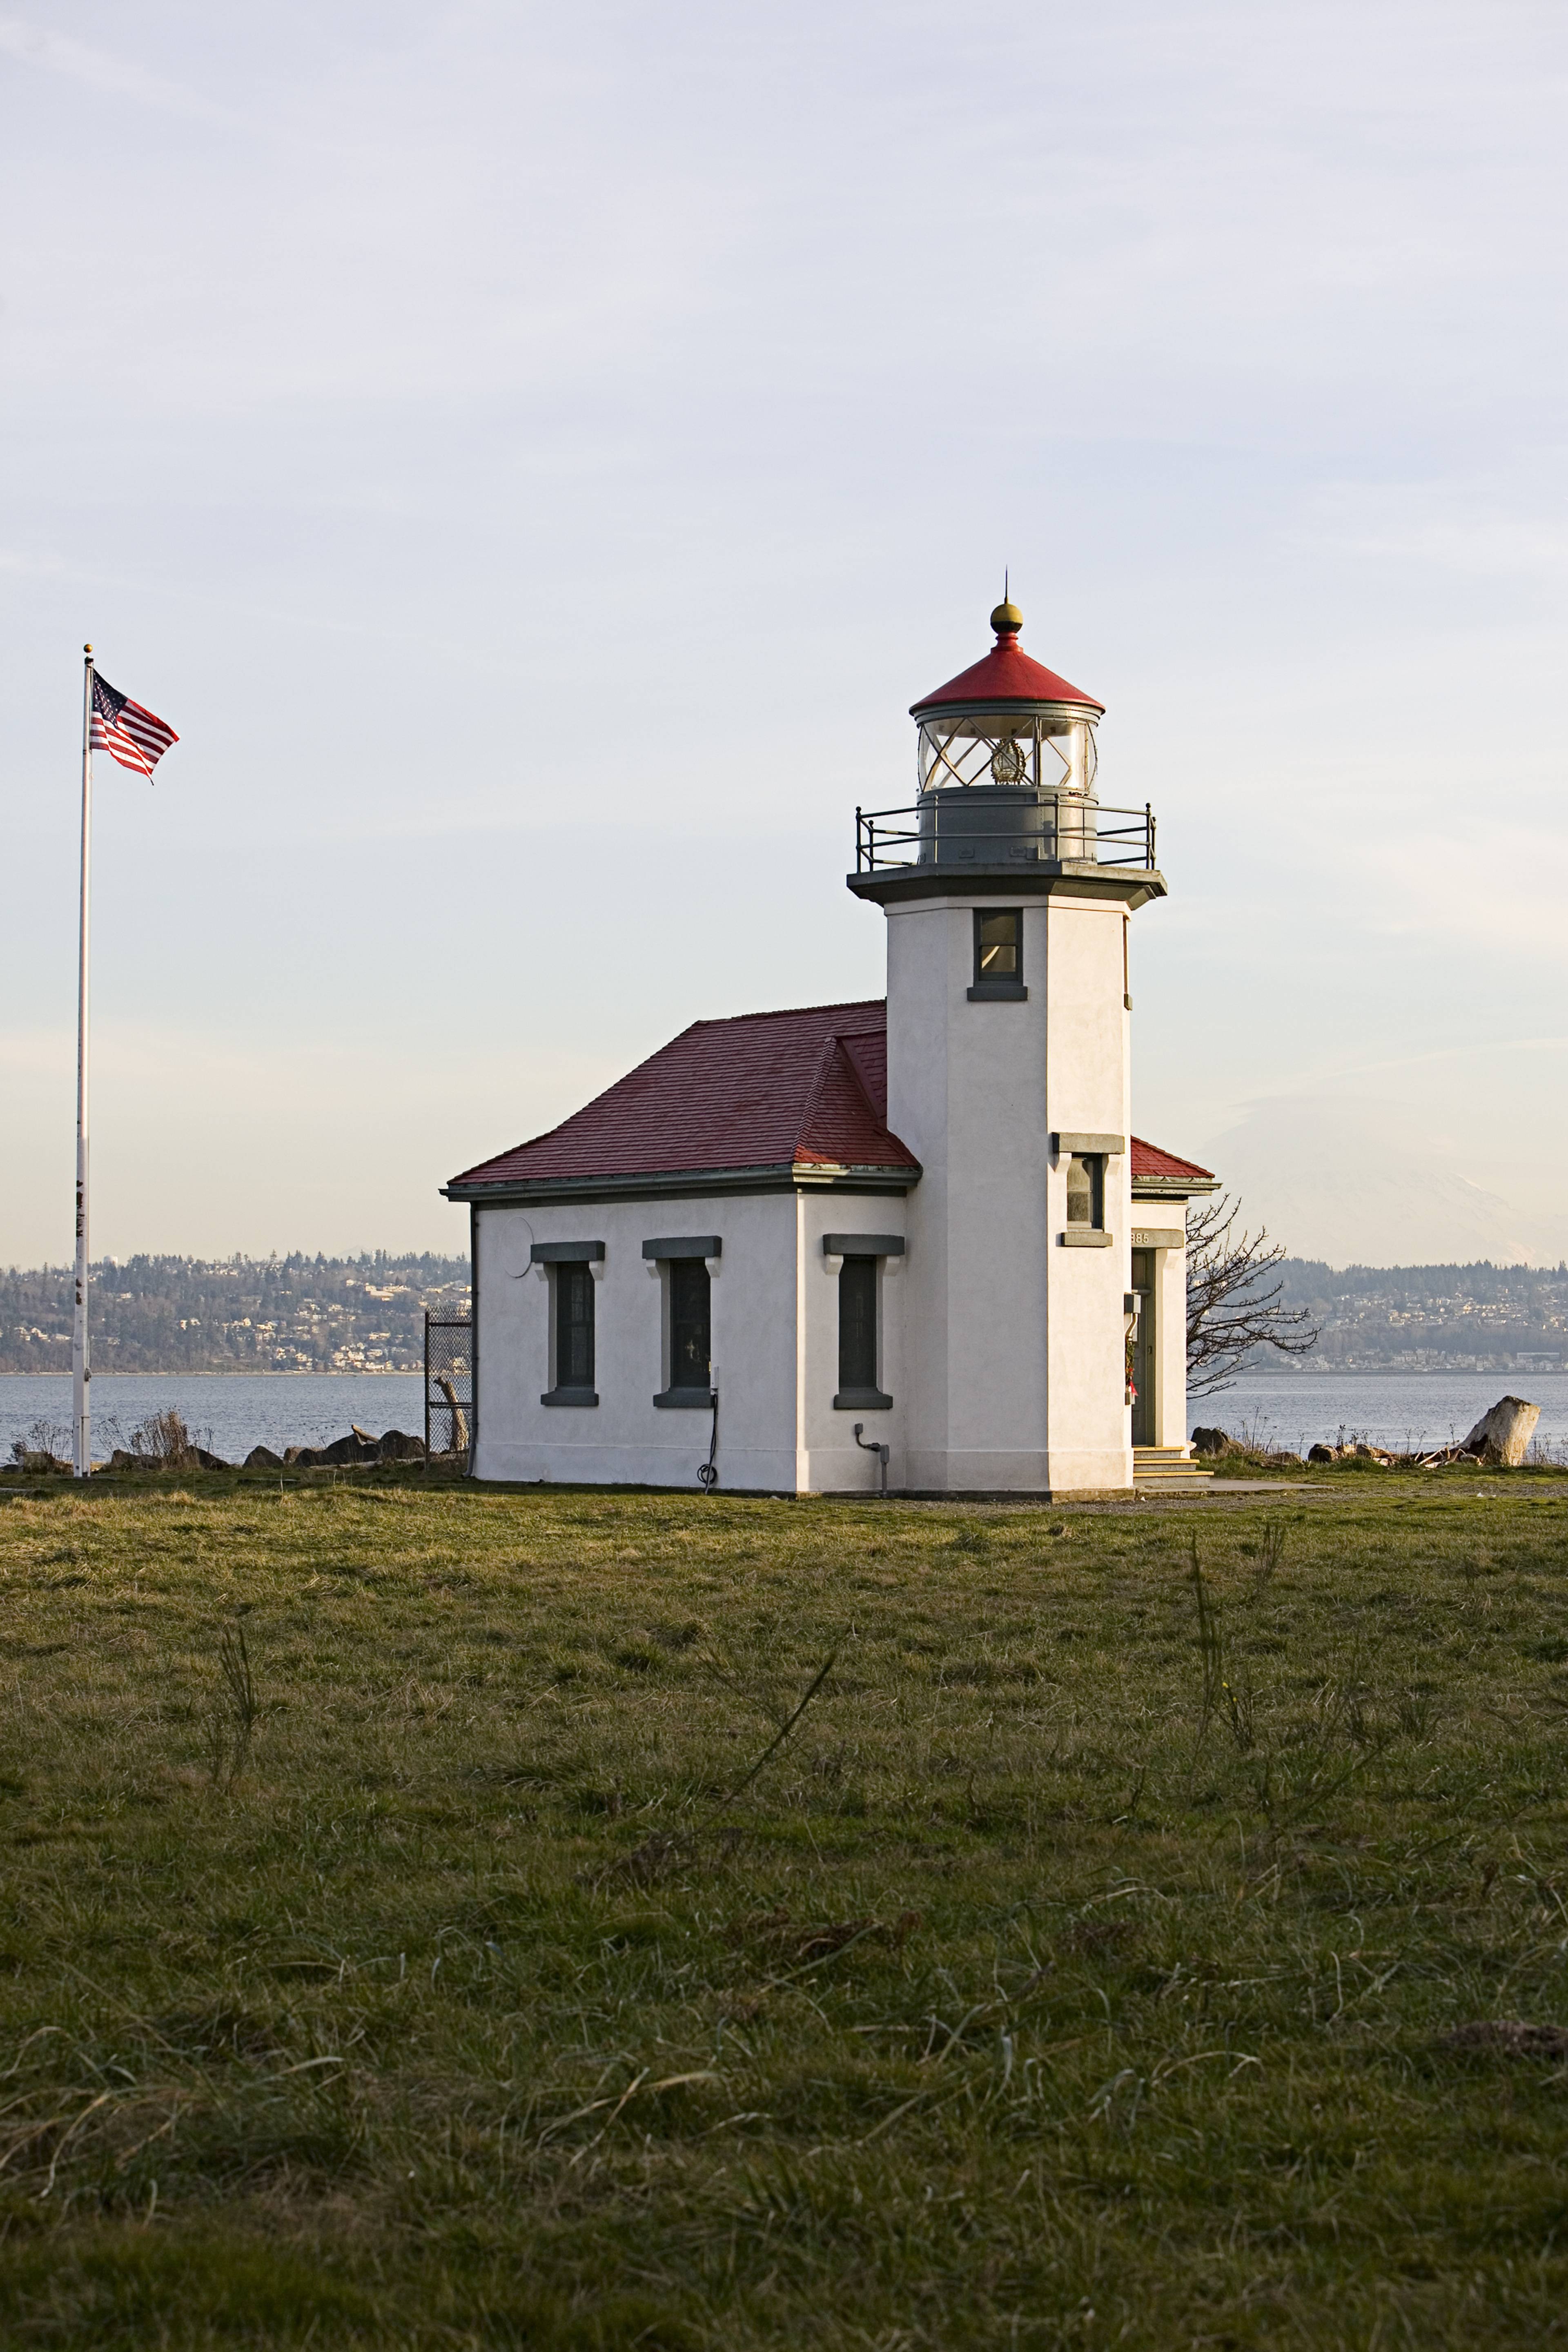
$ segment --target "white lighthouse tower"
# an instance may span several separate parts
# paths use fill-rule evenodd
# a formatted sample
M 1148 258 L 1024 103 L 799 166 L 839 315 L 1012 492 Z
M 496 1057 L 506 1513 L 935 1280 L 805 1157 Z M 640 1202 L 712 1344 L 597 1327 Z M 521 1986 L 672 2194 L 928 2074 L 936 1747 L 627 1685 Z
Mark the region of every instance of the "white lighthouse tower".
M 1133 1317 L 1127 931 L 1132 911 L 1166 890 L 1155 863 L 1152 813 L 1105 808 L 1096 795 L 1098 702 L 1021 651 L 1022 614 L 1008 601 L 991 614 L 996 642 L 985 657 L 917 703 L 919 796 L 912 808 L 859 815 L 855 894 L 882 906 L 888 922 L 887 1124 L 916 1154 L 924 1173 L 907 1202 L 909 1244 L 901 1307 L 905 1341 L 904 1484 L 915 1492 L 1127 1490 L 1134 1481 L 1129 1366 Z

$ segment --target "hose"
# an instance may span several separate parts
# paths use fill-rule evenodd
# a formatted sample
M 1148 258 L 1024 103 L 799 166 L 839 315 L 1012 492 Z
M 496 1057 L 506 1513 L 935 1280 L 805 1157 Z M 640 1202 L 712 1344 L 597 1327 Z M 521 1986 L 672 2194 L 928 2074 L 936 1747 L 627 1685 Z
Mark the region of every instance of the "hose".
M 712 1420 L 710 1442 L 707 1461 L 699 1467 L 697 1474 L 698 1482 L 705 1493 L 710 1494 L 719 1482 L 719 1473 L 716 1466 L 716 1458 L 719 1411 L 719 1393 L 715 1387 L 710 1391 Z

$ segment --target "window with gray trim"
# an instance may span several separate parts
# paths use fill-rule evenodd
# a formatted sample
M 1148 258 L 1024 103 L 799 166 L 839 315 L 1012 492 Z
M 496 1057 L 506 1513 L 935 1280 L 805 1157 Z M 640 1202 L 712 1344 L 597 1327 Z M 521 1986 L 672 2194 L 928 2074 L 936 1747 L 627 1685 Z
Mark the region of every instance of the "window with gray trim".
M 672 1391 L 699 1391 L 705 1397 L 710 1389 L 710 1315 L 711 1284 L 708 1267 L 702 1257 L 672 1259 L 668 1264 L 669 1387 Z
M 877 1260 L 868 1256 L 845 1257 L 839 1277 L 839 1386 L 841 1390 L 871 1390 L 877 1388 Z
M 595 1377 L 595 1282 L 590 1264 L 581 1261 L 557 1263 L 553 1274 L 555 1298 L 555 1386 L 558 1391 L 593 1391 Z
M 1023 978 L 1023 908 L 976 908 L 973 917 L 974 948 L 973 983 L 969 992 L 971 999 L 999 998 L 1019 999 L 1026 994 Z
M 1067 1180 L 1067 1219 L 1068 1226 L 1094 1230 L 1104 1229 L 1105 1156 L 1098 1153 L 1072 1153 L 1068 1159 Z
M 837 1410 L 882 1410 L 890 1406 L 892 1399 L 881 1391 L 879 1382 L 879 1258 L 870 1255 L 845 1255 L 837 1279 L 838 1303 L 838 1391 L 833 1402 Z

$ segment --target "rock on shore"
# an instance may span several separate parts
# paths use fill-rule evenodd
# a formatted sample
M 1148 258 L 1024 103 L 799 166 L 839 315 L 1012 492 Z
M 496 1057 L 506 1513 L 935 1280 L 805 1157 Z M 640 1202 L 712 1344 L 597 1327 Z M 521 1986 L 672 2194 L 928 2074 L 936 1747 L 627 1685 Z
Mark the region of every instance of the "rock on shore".
M 281 1456 L 264 1445 L 254 1447 L 242 1466 L 247 1469 L 281 1470 L 285 1468 L 354 1465 L 423 1460 L 425 1449 L 421 1439 L 395 1430 L 387 1431 L 379 1440 L 357 1430 L 322 1447 L 289 1446 Z
M 1506 1396 L 1492 1406 L 1462 1442 L 1459 1452 L 1501 1466 L 1521 1465 L 1540 1418 L 1540 1407 L 1512 1396 Z

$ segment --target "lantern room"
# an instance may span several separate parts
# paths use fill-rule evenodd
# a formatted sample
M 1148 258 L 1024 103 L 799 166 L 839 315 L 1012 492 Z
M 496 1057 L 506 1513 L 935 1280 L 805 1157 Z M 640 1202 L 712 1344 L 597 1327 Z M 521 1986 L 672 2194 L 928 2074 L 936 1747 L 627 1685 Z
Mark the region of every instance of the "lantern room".
M 953 786 L 1048 789 L 1091 793 L 1097 764 L 1094 729 L 1104 706 L 1026 655 L 1019 645 L 1024 615 L 1011 601 L 1004 601 L 990 614 L 996 643 L 984 657 L 911 708 L 918 728 L 918 783 L 921 793 Z
M 980 867 L 1117 866 L 1154 866 L 1152 816 L 1149 810 L 1101 810 L 1096 790 L 1098 758 L 1095 730 L 1104 706 L 1021 650 L 1023 614 L 1008 598 L 991 613 L 995 644 L 983 658 L 910 707 L 917 727 L 917 803 L 910 809 L 858 814 L 858 873 L 871 873 L 899 866 Z

